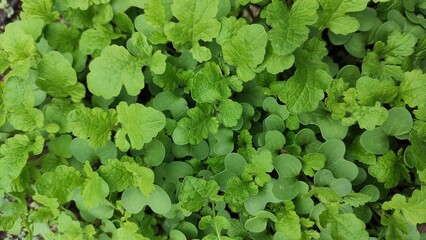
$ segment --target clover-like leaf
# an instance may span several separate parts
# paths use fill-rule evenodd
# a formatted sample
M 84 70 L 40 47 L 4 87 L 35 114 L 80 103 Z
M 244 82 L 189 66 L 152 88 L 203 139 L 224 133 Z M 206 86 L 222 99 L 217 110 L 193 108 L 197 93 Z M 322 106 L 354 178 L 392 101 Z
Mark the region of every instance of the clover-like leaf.
M 273 192 L 275 196 L 279 199 L 284 200 L 290 200 L 294 198 L 299 194 L 301 181 L 300 183 L 297 179 L 297 177 L 302 169 L 302 165 L 299 159 L 291 155 L 287 154 L 282 154 L 274 159 L 274 164 L 275 168 L 279 175 L 278 179 L 275 183 L 273 187 Z

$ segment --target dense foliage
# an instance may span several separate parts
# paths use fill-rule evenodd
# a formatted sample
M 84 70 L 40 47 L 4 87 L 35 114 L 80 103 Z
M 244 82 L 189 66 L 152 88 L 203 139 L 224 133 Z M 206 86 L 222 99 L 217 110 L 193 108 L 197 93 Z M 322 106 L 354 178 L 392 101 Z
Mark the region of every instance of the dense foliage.
M 426 0 L 92 0 L 23 0 L 21 19 L 8 24 L 0 35 L 0 142 L 0 237 L 55 239 L 174 239 L 259 239 L 263 240 L 354 239 L 426 239 L 419 230 L 426 221 L 426 126 Z

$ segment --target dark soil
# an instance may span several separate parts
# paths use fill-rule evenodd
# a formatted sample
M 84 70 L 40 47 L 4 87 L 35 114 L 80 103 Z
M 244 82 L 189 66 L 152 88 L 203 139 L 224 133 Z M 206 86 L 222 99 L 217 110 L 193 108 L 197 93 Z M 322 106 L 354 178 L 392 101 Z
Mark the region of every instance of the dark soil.
M 13 9 L 14 11 L 12 16 L 8 16 L 8 12 L 7 9 L 0 9 L 0 31 L 4 31 L 4 27 L 10 22 L 14 21 L 17 17 L 18 19 L 19 14 L 22 9 L 22 4 L 20 0 L 8 0 L 8 7 L 9 9 Z

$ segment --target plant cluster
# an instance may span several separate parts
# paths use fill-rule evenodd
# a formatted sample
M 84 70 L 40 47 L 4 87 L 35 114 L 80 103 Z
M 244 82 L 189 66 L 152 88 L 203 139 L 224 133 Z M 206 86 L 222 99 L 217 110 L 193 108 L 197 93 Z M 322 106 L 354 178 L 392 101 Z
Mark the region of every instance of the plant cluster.
M 0 221 L 1 236 L 48 239 L 81 239 L 120 240 L 167 239 L 242 240 L 379 239 L 406 240 L 426 238 L 418 229 L 426 220 L 426 12 L 426 0 L 80 0 L 23 0 L 20 19 L 8 24 L 0 35 Z

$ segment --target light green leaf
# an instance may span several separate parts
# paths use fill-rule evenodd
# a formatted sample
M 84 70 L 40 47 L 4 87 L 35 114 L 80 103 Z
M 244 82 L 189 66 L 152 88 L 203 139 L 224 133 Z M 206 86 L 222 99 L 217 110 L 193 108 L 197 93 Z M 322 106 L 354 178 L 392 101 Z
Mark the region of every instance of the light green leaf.
M 281 1 L 275 0 L 266 7 L 266 9 L 261 13 L 261 17 L 266 18 L 267 23 L 272 26 L 272 29 L 268 31 L 268 38 L 271 42 L 274 52 L 281 55 L 290 55 L 296 48 L 301 46 L 308 38 L 309 30 L 306 26 L 314 24 L 317 20 L 317 16 L 316 12 L 319 6 L 316 0 L 300 0 L 295 2 L 292 6 L 291 10 L 288 9 L 286 4 Z
M 260 232 L 264 231 L 266 229 L 268 221 L 271 220 L 275 222 L 277 221 L 277 217 L 273 214 L 271 212 L 265 211 L 259 211 L 256 215 L 255 217 L 249 219 L 245 222 L 244 226 L 248 231 L 257 233 Z
M 422 71 L 417 69 L 410 72 L 405 72 L 405 77 L 400 86 L 400 96 L 407 104 L 409 106 L 413 108 L 417 106 L 423 106 L 426 100 L 426 75 Z
M 414 51 L 414 46 L 416 45 L 417 41 L 416 37 L 409 33 L 405 33 L 401 34 L 399 31 L 395 31 L 388 37 L 386 45 L 380 41 L 377 42 L 374 47 L 374 51 L 380 55 L 378 56 L 384 56 L 387 63 L 392 64 L 401 64 L 405 58 L 411 55 Z
M 68 240 L 75 239 L 86 239 L 90 240 L 94 239 L 94 235 L 96 232 L 95 228 L 91 225 L 86 225 L 83 229 L 80 225 L 80 221 L 74 220 L 68 215 L 64 212 L 62 212 L 59 217 L 58 220 L 58 224 L 57 226 L 60 233 L 61 231 L 63 238 Z
M 44 36 L 48 42 L 50 46 L 60 52 L 72 52 L 78 47 L 78 43 L 80 36 L 80 32 L 74 28 L 61 23 L 50 23 L 44 30 Z M 81 50 L 81 45 L 80 48 Z
M 149 240 L 149 238 L 147 238 L 138 233 L 137 233 L 139 228 L 138 225 L 132 222 L 126 222 L 118 229 L 117 230 L 113 236 L 112 240 L 122 240 L 126 239 L 139 240 Z
M 297 240 L 301 239 L 302 235 L 300 220 L 300 218 L 296 212 L 294 210 L 294 205 L 290 202 L 286 202 L 286 204 L 285 210 L 283 210 L 277 213 L 277 221 L 275 224 L 276 229 L 280 234 L 279 236 L 283 238 L 284 239 L 293 240 Z M 289 206 L 286 205 L 290 204 Z
M 223 126 L 228 127 L 235 127 L 238 123 L 238 121 L 241 117 L 243 110 L 242 106 L 237 102 L 228 99 L 222 102 L 221 102 L 218 108 L 218 113 L 217 118 L 220 124 L 221 123 Z
M 189 117 L 187 117 L 180 119 L 173 133 L 173 140 L 176 144 L 180 145 L 191 144 L 199 144 L 202 140 L 207 138 L 209 134 L 215 134 L 218 130 L 219 124 L 217 118 L 212 116 L 214 109 L 211 105 L 207 104 L 198 104 L 197 107 L 190 109 L 187 113 Z
M 109 194 L 109 189 L 108 185 L 98 174 L 98 173 L 93 171 L 88 161 L 87 160 L 83 168 L 83 172 L 86 177 L 83 182 L 81 189 L 81 193 L 85 204 L 87 208 L 93 208 L 99 206 L 99 204 L 103 203 L 105 199 Z
M 350 33 L 354 32 L 359 29 L 359 24 L 356 18 L 350 16 L 346 13 L 354 12 L 358 12 L 364 10 L 367 6 L 369 0 L 319 0 L 320 5 L 322 10 L 319 12 L 319 16 L 318 25 L 322 28 L 329 28 L 333 33 L 337 34 L 346 35 Z
M 141 70 L 142 64 L 139 59 L 131 55 L 124 47 L 113 45 L 103 49 L 101 56 L 92 61 L 89 66 L 90 72 L 87 76 L 87 80 L 88 88 L 93 95 L 101 96 L 107 99 L 118 96 L 123 85 L 124 85 L 129 95 L 134 96 L 138 95 L 144 86 L 144 76 Z
M 421 239 L 419 235 L 420 235 L 416 225 L 410 223 L 406 221 L 406 220 L 403 216 L 397 215 L 393 215 L 388 217 L 387 216 L 382 217 L 381 222 L 384 226 L 379 236 L 383 235 L 388 239 Z M 413 235 L 414 233 L 414 237 L 412 237 Z
M 68 116 L 69 125 L 73 129 L 72 131 L 75 136 L 85 139 L 88 139 L 90 146 L 95 147 L 100 147 L 107 143 L 110 139 L 112 130 L 118 122 L 117 117 L 116 111 L 111 109 L 106 111 L 99 108 L 84 108 L 71 111 Z
M 249 182 L 243 181 L 238 177 L 231 177 L 227 183 L 227 188 L 225 192 L 224 199 L 224 200 L 228 205 L 232 212 L 237 212 L 241 211 L 244 207 L 244 201 L 245 201 L 252 195 L 256 195 L 258 192 L 258 186 L 253 182 Z
M 252 141 L 252 137 L 249 131 L 245 129 L 239 134 L 238 139 L 238 153 L 242 155 L 245 159 L 251 159 L 252 156 L 256 153 L 256 149 L 253 146 Z
M 218 0 L 174 0 L 172 6 L 172 13 L 179 21 L 178 23 L 170 22 L 165 25 L 164 31 L 168 40 L 172 42 L 177 49 L 181 50 L 186 48 L 191 50 L 195 59 L 200 62 L 209 60 L 211 56 L 210 50 L 200 45 L 199 41 L 209 42 L 219 34 L 220 26 L 220 22 L 215 18 L 218 10 Z
M 76 73 L 69 62 L 59 52 L 51 51 L 45 55 L 38 65 L 38 69 L 39 75 L 36 81 L 37 86 L 42 90 L 54 97 L 62 98 L 64 97 L 71 96 L 72 100 L 76 102 L 80 101 L 85 95 L 85 86 L 81 83 L 77 82 L 77 78 Z
M 352 192 L 350 194 L 344 197 L 343 198 L 343 202 L 348 205 L 353 207 L 357 207 L 365 205 L 365 204 L 371 200 L 371 196 L 367 195 L 368 194 Z
M 271 177 L 268 173 L 270 173 L 274 168 L 271 151 L 267 150 L 259 150 L 256 154 L 252 156 L 248 164 L 246 164 L 244 170 L 242 174 L 242 179 L 246 181 L 254 181 L 258 186 L 262 187 L 266 183 L 270 181 Z
M 343 79 L 338 79 L 333 81 L 327 91 L 328 98 L 325 101 L 328 109 L 332 112 L 332 119 L 341 119 L 343 124 L 347 126 L 350 126 L 354 124 L 358 121 L 359 126 L 367 130 L 373 130 L 377 126 L 382 124 L 387 118 L 388 113 L 386 108 L 381 106 L 380 102 L 376 102 L 374 106 L 360 106 L 357 100 L 357 90 L 354 88 L 348 88 L 349 84 L 345 83 Z
M 319 153 L 308 153 L 302 157 L 302 170 L 305 175 L 312 177 L 314 176 L 314 171 L 317 171 L 323 168 L 325 164 L 326 158 L 323 154 Z
M 87 55 L 91 55 L 97 51 L 101 51 L 106 47 L 110 45 L 112 40 L 117 38 L 121 35 L 114 33 L 112 25 L 97 25 L 93 28 L 91 28 L 83 32 L 79 41 L 80 50 Z
M 266 52 L 267 37 L 266 32 L 263 26 L 256 24 L 246 25 L 241 27 L 235 32 L 230 33 L 234 29 L 222 29 L 220 34 L 224 40 L 223 43 L 218 43 L 221 45 L 224 59 L 227 63 L 236 67 L 237 75 L 240 80 L 245 81 L 249 81 L 255 77 L 254 69 L 263 62 L 264 56 Z M 244 53 L 244 55 L 240 54 Z
M 426 169 L 426 161 L 424 161 L 424 157 L 426 153 L 426 142 L 422 141 L 419 137 L 414 131 L 410 135 L 409 139 L 411 143 L 406 149 L 404 153 L 404 160 L 408 167 L 414 167 L 418 170 L 422 171 L 422 170 Z
M 109 160 L 103 165 L 99 168 L 98 172 L 101 177 L 105 180 L 109 187 L 111 192 L 121 192 L 130 186 L 130 187 L 139 188 L 141 192 L 147 196 L 151 194 L 154 189 L 154 174 L 152 170 L 148 168 L 141 166 L 135 162 L 131 157 L 125 156 L 121 160 L 113 159 Z
M 135 31 L 132 36 L 127 42 L 127 47 L 132 54 L 137 57 L 143 65 L 150 66 L 152 72 L 156 74 L 161 74 L 165 72 L 166 66 L 166 59 L 167 57 L 163 54 L 159 50 L 153 53 L 153 48 L 148 42 L 147 38 L 141 33 Z
M 37 128 L 41 128 L 44 124 L 44 116 L 41 110 L 34 108 L 35 102 L 35 96 L 30 82 L 21 78 L 17 77 L 10 77 L 7 82 L 3 94 L 3 100 L 4 108 L 8 113 L 8 120 L 17 130 L 30 131 Z
M 0 189 L 5 189 L 11 185 L 12 181 L 19 177 L 23 168 L 27 165 L 27 160 L 31 151 L 35 151 L 37 146 L 35 146 L 33 142 L 32 143 L 26 135 L 17 134 L 12 137 L 7 139 L 0 147 Z
M 207 181 L 203 179 L 189 176 L 184 179 L 182 184 L 182 188 L 181 192 L 179 196 L 179 201 L 182 207 L 192 212 L 198 212 L 202 207 L 206 206 L 209 202 L 218 198 L 218 192 L 220 188 L 216 181 L 212 180 Z
M 310 112 L 314 110 L 318 107 L 319 101 L 324 98 L 324 91 L 327 90 L 328 86 L 332 80 L 331 76 L 325 71 L 321 69 L 314 68 L 309 65 L 298 66 L 296 72 L 287 82 L 286 88 L 283 93 L 285 95 L 279 95 L 280 99 L 284 101 L 287 105 L 289 110 L 294 113 Z
M 384 156 L 379 157 L 376 163 L 369 166 L 367 171 L 380 182 L 384 184 L 385 188 L 389 189 L 394 187 L 398 185 L 403 179 L 410 181 L 409 172 L 405 165 L 402 158 L 400 156 L 396 156 L 393 151 L 388 151 Z
M 139 150 L 147 143 L 151 142 L 154 137 L 166 126 L 166 119 L 163 113 L 151 107 L 146 107 L 143 105 L 138 103 L 129 105 L 125 102 L 120 102 L 117 107 L 117 118 L 121 125 L 121 129 L 117 131 L 115 138 L 117 147 L 123 151 L 127 151 L 130 147 Z
M 393 101 L 398 94 L 398 89 L 395 85 L 393 81 L 380 81 L 376 79 L 365 76 L 363 76 L 356 81 L 357 97 L 361 105 L 374 106 L 377 101 L 383 103 L 389 103 Z
M 389 210 L 393 209 L 397 213 L 402 213 L 406 220 L 407 220 L 412 224 L 426 223 L 426 190 L 423 188 L 419 189 L 415 189 L 410 198 L 409 197 L 407 203 L 406 197 L 400 194 L 395 194 L 390 201 L 385 202 L 382 207 L 385 210 Z
M 193 82 L 191 91 L 191 95 L 193 99 L 199 103 L 211 103 L 217 100 L 224 100 L 228 99 L 231 95 L 231 90 L 229 86 L 229 80 L 223 76 L 221 70 L 217 64 L 213 62 L 207 62 L 204 66 L 193 78 Z
M 40 177 L 37 180 L 35 184 L 38 194 L 45 195 L 50 198 L 57 198 L 61 204 L 69 201 L 71 195 L 77 187 L 80 187 L 82 182 L 80 173 L 73 167 L 69 167 L 64 165 L 61 165 L 56 168 L 54 172 L 49 172 L 45 173 Z
M 44 0 L 40 1 L 36 0 L 26 0 L 22 1 L 22 8 L 23 10 L 20 15 L 23 20 L 27 20 L 38 19 L 44 20 L 45 23 L 48 24 L 55 20 L 59 17 L 59 13 L 58 12 L 53 10 L 52 8 L 53 4 L 53 0 Z
M 332 239 L 354 239 L 367 240 L 369 239 L 369 235 L 365 228 L 366 228 L 365 224 L 352 213 L 339 213 L 340 206 L 337 204 L 331 204 L 326 211 L 322 212 L 319 217 L 320 224 L 323 229 L 329 229 L 330 233 Z

